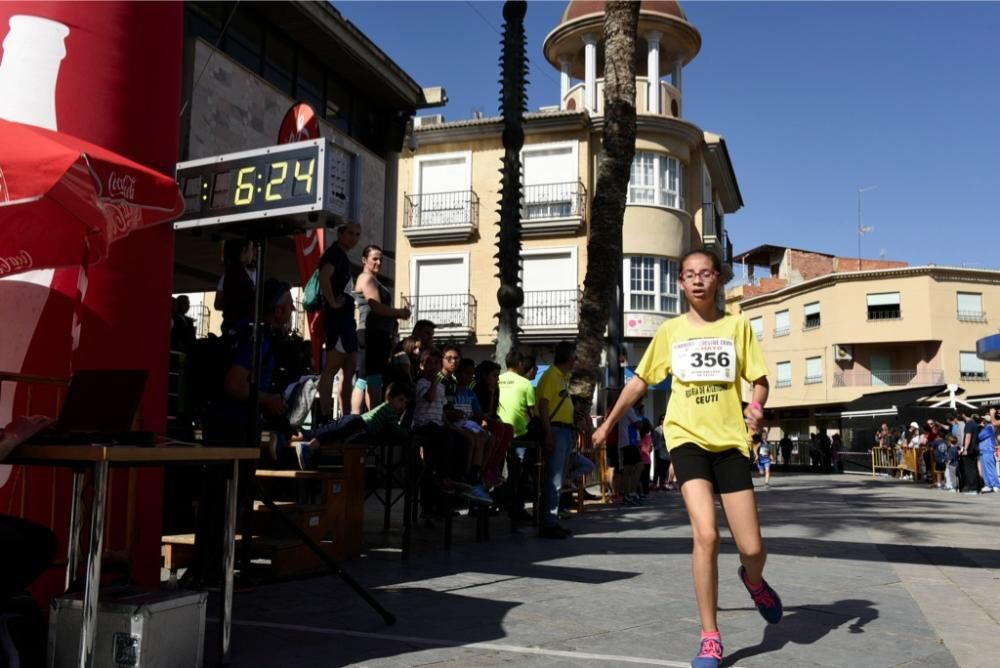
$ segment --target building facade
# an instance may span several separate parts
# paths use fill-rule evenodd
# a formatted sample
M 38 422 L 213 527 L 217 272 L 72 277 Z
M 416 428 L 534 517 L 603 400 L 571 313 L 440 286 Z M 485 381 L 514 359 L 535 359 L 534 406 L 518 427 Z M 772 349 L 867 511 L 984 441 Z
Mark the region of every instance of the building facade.
M 704 131 L 683 116 L 683 69 L 700 51 L 701 36 L 676 2 L 642 2 L 639 24 L 637 83 L 637 140 L 623 230 L 624 333 L 627 362 L 635 365 L 660 323 L 681 313 L 682 303 L 677 279 L 679 258 L 692 247 L 709 247 L 727 262 L 732 253 L 723 216 L 737 211 L 743 204 L 724 138 Z M 410 303 L 414 317 L 436 321 L 439 335 L 461 342 L 467 355 L 482 359 L 493 355 L 498 307 L 495 263 L 502 119 L 485 117 L 447 123 L 440 115 L 416 118 L 409 149 L 400 155 L 397 240 L 397 298 Z M 578 302 L 586 271 L 590 213 L 603 130 L 603 19 L 604 3 L 573 0 L 543 44 L 544 57 L 561 75 L 560 105 L 525 115 L 525 142 L 522 152 L 524 199 L 522 210 L 522 347 L 546 361 L 556 340 L 573 338 L 577 332 Z
M 184 104 L 181 121 L 180 160 L 188 160 L 274 145 L 285 113 L 297 102 L 308 102 L 317 114 L 322 136 L 333 138 L 358 158 L 358 217 L 363 229 L 360 245 L 378 244 L 387 251 L 382 270 L 384 280 L 391 285 L 395 276 L 394 253 L 396 214 L 396 164 L 408 123 L 417 109 L 433 105 L 435 95 L 444 96 L 438 88 L 425 90 L 330 4 L 300 1 L 251 3 L 185 2 Z M 218 331 L 222 318 L 212 307 L 214 291 L 221 271 L 221 243 L 210 235 L 182 231 L 176 235 L 174 292 L 189 294 L 200 335 Z M 299 285 L 294 241 L 287 237 L 270 240 L 265 273 Z M 305 335 L 304 319 L 298 314 L 296 326 Z
M 976 341 L 995 330 L 993 321 L 1000 312 L 1000 271 L 932 266 L 901 266 L 856 270 L 857 259 L 839 259 L 846 270 L 809 273 L 828 255 L 799 251 L 785 270 L 792 280 L 775 277 L 744 287 L 742 296 L 730 294 L 752 326 L 768 361 L 771 390 L 768 406 L 768 422 L 774 436 L 786 433 L 798 441 L 819 430 L 837 431 L 845 425 L 840 418 L 860 396 L 892 390 L 927 388 L 932 395 L 953 384 L 957 396 L 995 394 L 1000 388 L 999 369 L 976 355 Z

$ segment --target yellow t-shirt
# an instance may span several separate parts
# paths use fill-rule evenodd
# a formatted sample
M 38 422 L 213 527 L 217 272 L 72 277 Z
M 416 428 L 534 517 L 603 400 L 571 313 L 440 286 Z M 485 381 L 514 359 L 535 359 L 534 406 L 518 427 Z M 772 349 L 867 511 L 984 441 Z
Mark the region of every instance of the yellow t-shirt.
M 636 375 L 651 385 L 663 381 L 669 374 L 673 376 L 664 429 L 668 451 L 685 443 L 693 443 L 714 452 L 738 448 L 749 458 L 748 434 L 742 412 L 740 378 L 752 382 L 766 376 L 767 368 L 758 342 L 748 321 L 744 317 L 727 314 L 717 321 L 703 325 L 692 325 L 685 314 L 672 319 L 660 326 L 636 369 Z
M 543 374 L 536 389 L 536 400 L 547 399 L 547 408 L 551 422 L 556 422 L 573 425 L 573 407 L 572 402 L 568 395 L 568 377 L 556 366 L 552 364 Z

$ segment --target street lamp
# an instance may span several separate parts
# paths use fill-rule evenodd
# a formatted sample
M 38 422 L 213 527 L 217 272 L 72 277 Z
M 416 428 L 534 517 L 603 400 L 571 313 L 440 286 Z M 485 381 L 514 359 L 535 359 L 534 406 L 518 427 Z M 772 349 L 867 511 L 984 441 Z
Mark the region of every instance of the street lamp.
M 862 223 L 862 193 L 876 189 L 878 185 L 874 185 L 862 188 L 858 188 L 858 226 L 857 230 L 858 236 L 858 270 L 860 271 L 862 267 L 861 244 L 861 240 L 864 234 L 874 230 L 874 226 L 864 226 Z

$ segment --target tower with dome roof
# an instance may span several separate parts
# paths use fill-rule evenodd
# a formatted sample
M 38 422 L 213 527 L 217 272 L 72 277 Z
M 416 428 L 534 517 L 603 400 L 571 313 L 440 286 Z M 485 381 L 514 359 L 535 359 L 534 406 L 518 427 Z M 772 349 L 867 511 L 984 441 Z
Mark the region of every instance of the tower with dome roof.
M 704 247 L 718 254 L 729 271 L 732 253 L 724 218 L 744 205 L 724 138 L 703 130 L 684 115 L 684 69 L 702 49 L 702 37 L 677 1 L 642 0 L 636 50 L 637 139 L 623 227 L 624 336 L 627 360 L 634 364 L 661 323 L 682 311 L 677 275 L 679 258 L 692 248 Z M 576 337 L 580 288 L 586 271 L 589 219 L 603 132 L 603 0 L 571 0 L 541 46 L 541 55 L 529 44 L 533 68 L 554 66 L 560 73 L 559 104 L 525 113 L 523 150 L 522 277 L 525 299 L 521 320 L 523 348 L 545 362 L 555 341 Z M 400 156 L 397 243 L 397 300 L 409 303 L 414 317 L 438 321 L 437 337 L 463 343 L 463 354 L 479 359 L 491 356 L 497 301 L 493 261 L 502 123 L 498 116 L 449 121 L 436 115 L 416 118 L 408 149 Z M 662 409 L 654 398 L 648 410 Z

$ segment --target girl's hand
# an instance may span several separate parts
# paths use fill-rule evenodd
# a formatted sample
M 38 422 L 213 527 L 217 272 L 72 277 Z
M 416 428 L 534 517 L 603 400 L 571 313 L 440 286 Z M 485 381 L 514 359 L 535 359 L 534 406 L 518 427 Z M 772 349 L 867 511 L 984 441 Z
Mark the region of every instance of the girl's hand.
M 763 419 L 763 411 L 759 408 L 751 404 L 747 406 L 743 412 L 748 429 L 751 433 L 755 433 L 760 430 Z
M 604 423 L 593 432 L 592 439 L 594 446 L 597 446 L 605 444 L 607 440 L 607 434 L 608 430 L 606 425 Z

